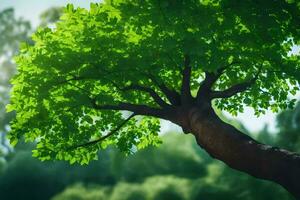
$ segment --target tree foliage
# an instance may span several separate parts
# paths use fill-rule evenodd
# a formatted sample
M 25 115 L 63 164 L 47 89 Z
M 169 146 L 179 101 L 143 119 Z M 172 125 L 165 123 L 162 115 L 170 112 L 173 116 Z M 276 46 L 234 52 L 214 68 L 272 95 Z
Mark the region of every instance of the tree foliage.
M 6 138 L 6 134 L 10 128 L 9 127 L 9 123 L 12 119 L 15 113 L 14 112 L 6 113 L 5 107 L 9 102 L 10 97 L 9 92 L 11 89 L 11 85 L 10 80 L 16 72 L 16 64 L 14 58 L 19 52 L 20 44 L 25 42 L 32 45 L 32 41 L 30 38 L 30 34 L 32 34 L 32 30 L 30 22 L 25 20 L 21 18 L 16 17 L 13 8 L 8 8 L 0 12 L 0 126 L 1 144 L 3 147 L 5 152 L 11 148 L 8 144 L 8 142 Z M 41 25 L 45 26 L 50 23 L 57 21 L 62 12 L 62 8 L 51 8 L 42 13 L 42 21 Z
M 275 142 L 277 139 L 277 145 L 284 147 L 284 148 L 294 152 L 299 152 L 300 150 L 300 137 L 299 133 L 300 127 L 299 123 L 300 121 L 300 104 L 298 103 L 294 110 L 288 110 L 279 114 L 277 118 L 277 122 L 278 134 L 275 135 Z
M 38 141 L 34 155 L 44 160 L 53 158 L 68 160 L 74 162 L 88 163 L 91 159 L 96 159 L 97 151 L 111 145 L 116 145 L 123 151 L 129 153 L 150 145 L 156 145 L 160 143 L 158 135 L 159 127 L 159 118 L 164 118 L 164 108 L 173 108 L 183 105 L 187 99 L 177 97 L 191 91 L 194 100 L 201 101 L 201 93 L 210 85 L 213 89 L 209 97 L 217 108 L 236 114 L 243 111 L 244 105 L 252 107 L 257 115 L 268 109 L 275 111 L 293 106 L 296 99 L 289 98 L 290 94 L 295 94 L 298 89 L 299 67 L 299 55 L 289 55 L 291 47 L 300 43 L 299 7 L 293 2 L 267 0 L 262 2 L 252 1 L 213 0 L 209 1 L 184 0 L 109 1 L 99 4 L 91 4 L 89 11 L 81 8 L 75 9 L 71 4 L 66 7 L 63 15 L 54 29 L 40 28 L 32 37 L 34 45 L 24 44 L 20 54 L 16 59 L 19 73 L 13 80 L 12 102 L 8 107 L 8 111 L 17 111 L 17 116 L 12 125 L 10 136 L 11 143 L 15 144 L 22 135 L 28 141 Z M 127 120 L 124 110 L 130 111 L 134 114 Z M 210 81 L 202 84 L 204 77 Z
M 50 8 L 44 11 L 40 16 L 40 21 L 41 19 L 40 26 L 43 27 L 50 26 L 48 25 L 56 22 L 57 22 L 61 16 L 63 12 L 63 7 L 53 7 L 51 8 Z

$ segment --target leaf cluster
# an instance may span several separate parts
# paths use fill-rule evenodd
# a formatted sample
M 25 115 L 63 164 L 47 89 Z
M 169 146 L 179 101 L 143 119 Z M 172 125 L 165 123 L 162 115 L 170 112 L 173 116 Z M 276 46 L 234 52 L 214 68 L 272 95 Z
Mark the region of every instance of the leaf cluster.
M 27 141 L 37 140 L 37 150 L 33 154 L 43 159 L 55 158 L 84 163 L 96 158 L 97 150 L 113 144 L 128 153 L 145 146 L 159 144 L 157 133 L 159 129 L 159 120 L 147 116 L 132 119 L 116 134 L 99 143 L 86 147 L 72 148 L 106 135 L 125 119 L 123 109 L 104 109 L 109 104 L 111 108 L 120 104 L 129 103 L 156 108 L 160 107 L 149 92 L 141 89 L 124 90 L 133 85 L 149 88 L 158 94 L 163 101 L 170 103 L 159 86 L 163 85 L 175 91 L 180 91 L 185 55 L 189 55 L 192 70 L 191 81 L 191 91 L 197 91 L 207 72 L 214 73 L 223 68 L 223 72 L 211 89 L 218 91 L 225 90 L 236 84 L 255 79 L 255 83 L 247 90 L 228 98 L 221 98 L 214 101 L 217 108 L 236 114 L 243 111 L 244 105 L 253 107 L 257 115 L 270 108 L 274 111 L 293 107 L 295 100 L 289 97 L 298 91 L 300 72 L 299 55 L 289 55 L 290 48 L 300 43 L 299 10 L 296 4 L 280 0 L 275 3 L 271 0 L 267 0 L 259 4 L 255 1 L 221 0 L 204 1 L 194 0 L 168 0 L 164 1 L 150 0 L 141 1 L 137 0 L 119 0 L 90 5 L 90 10 L 75 8 L 70 4 L 66 7 L 62 16 L 54 29 L 40 28 L 32 37 L 34 44 L 24 44 L 17 59 L 19 73 L 13 80 L 12 102 L 8 107 L 8 111 L 17 111 L 17 116 L 12 125 L 10 139 L 13 145 L 23 135 Z

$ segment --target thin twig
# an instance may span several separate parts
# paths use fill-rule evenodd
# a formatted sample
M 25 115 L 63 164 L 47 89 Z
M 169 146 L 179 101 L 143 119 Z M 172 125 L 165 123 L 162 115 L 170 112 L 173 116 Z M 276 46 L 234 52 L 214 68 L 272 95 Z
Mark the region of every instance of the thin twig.
M 98 143 L 113 135 L 123 127 L 129 120 L 135 116 L 135 113 L 132 113 L 129 117 L 117 126 L 117 127 L 107 134 L 106 135 L 94 140 L 90 141 L 86 143 L 81 144 L 76 146 L 71 147 L 70 150 L 73 150 L 81 147 L 85 147 L 97 144 Z

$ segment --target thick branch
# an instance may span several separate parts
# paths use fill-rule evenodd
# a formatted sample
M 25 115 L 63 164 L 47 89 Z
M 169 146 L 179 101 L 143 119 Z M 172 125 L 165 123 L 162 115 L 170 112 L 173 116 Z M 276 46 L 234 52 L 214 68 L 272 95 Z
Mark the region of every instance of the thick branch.
M 213 85 L 218 78 L 219 77 L 214 74 L 209 72 L 205 72 L 205 78 L 202 82 L 201 85 L 198 90 L 196 98 L 197 100 L 197 102 L 201 103 L 203 100 L 204 98 L 205 100 L 209 98 L 209 95 L 211 91 L 211 89 Z
M 133 90 L 145 92 L 149 94 L 153 99 L 156 103 L 162 107 L 164 107 L 169 106 L 152 88 L 147 87 L 138 85 L 134 85 L 134 84 L 129 86 L 123 87 L 123 88 L 119 86 L 113 81 L 109 79 L 104 77 L 107 81 L 108 81 L 115 87 L 119 90 L 122 91 L 126 91 Z M 64 81 L 57 83 L 59 84 L 63 84 L 67 83 L 70 84 L 70 81 L 85 80 L 95 79 L 96 78 L 86 77 L 74 77 L 69 79 L 68 79 Z
M 169 106 L 152 88 L 138 85 L 133 84 L 129 86 L 123 87 L 123 88 L 114 83 L 113 81 L 109 80 L 117 89 L 124 92 L 125 91 L 129 91 L 131 90 L 136 91 L 140 91 L 148 93 L 158 105 L 162 107 L 166 107 Z
M 75 85 L 69 82 L 71 78 L 69 81 L 63 83 L 67 83 L 77 88 L 87 95 L 91 100 L 91 105 L 92 103 L 93 108 L 101 110 L 118 110 L 120 111 L 125 110 L 133 112 L 138 115 L 146 115 L 166 119 L 166 113 L 164 110 L 147 106 L 148 105 L 140 105 L 122 102 L 116 105 L 113 104 L 109 105 L 98 105 L 96 101 L 96 98 L 92 98 L 90 95 L 89 91 L 86 91 L 86 90 Z M 136 85 L 129 86 L 124 88 L 119 88 L 116 84 L 115 86 L 120 90 L 124 90 L 122 91 L 129 90 L 138 90 L 148 92 L 157 103 L 164 108 L 170 106 L 165 102 L 164 102 L 156 92 L 150 88 L 145 87 Z M 75 78 L 77 79 L 73 79 L 71 80 L 81 80 L 84 78 Z
M 100 110 L 109 110 L 126 111 L 130 111 L 136 114 L 136 115 L 140 115 L 151 116 L 160 118 L 167 119 L 166 113 L 161 109 L 150 107 L 146 105 L 139 105 L 128 103 L 120 102 L 119 104 L 113 105 L 105 104 L 107 105 L 98 105 L 95 99 L 90 99 L 92 100 L 91 103 L 93 107 L 94 108 Z
M 210 95 L 212 99 L 217 98 L 228 98 L 233 96 L 241 92 L 243 92 L 250 88 L 254 82 L 253 81 L 249 81 L 247 82 L 241 83 L 234 85 L 231 87 L 225 90 L 221 91 L 212 91 Z
M 151 74 L 149 73 L 144 74 L 149 78 L 151 79 L 151 80 L 164 94 L 168 100 L 172 105 L 180 105 L 181 103 L 180 98 L 180 94 L 179 94 L 174 90 L 169 88 L 162 82 L 158 82 L 155 77 Z
M 184 58 L 184 68 L 182 72 L 182 78 L 181 95 L 181 102 L 184 104 L 190 104 L 192 101 L 191 91 L 190 86 L 191 72 L 190 57 L 187 55 L 185 55 Z
M 202 98 L 206 98 L 210 92 L 212 87 L 213 87 L 214 83 L 218 80 L 225 70 L 231 66 L 237 64 L 239 64 L 239 62 L 233 62 L 229 64 L 222 67 L 221 67 L 214 72 L 211 72 L 205 71 L 205 78 L 198 90 L 196 99 L 199 100 Z
M 117 126 L 117 127 L 107 134 L 106 135 L 94 140 L 90 141 L 86 143 L 81 144 L 73 147 L 70 149 L 75 149 L 77 148 L 90 146 L 98 143 L 105 140 L 107 138 L 108 138 L 116 133 L 132 118 L 135 116 L 135 113 L 132 114 L 125 120 Z
M 250 88 L 256 81 L 258 78 L 259 72 L 260 74 L 261 68 L 256 75 L 255 76 L 255 77 L 248 81 L 234 85 L 227 89 L 222 91 L 212 91 L 210 94 L 211 99 L 216 98 L 228 98 L 233 96 L 241 92 L 243 92 Z
M 120 89 L 123 91 L 134 90 L 139 91 L 143 91 L 148 93 L 153 99 L 156 103 L 162 107 L 166 107 L 169 106 L 153 89 L 146 87 L 138 85 L 130 85 L 132 86 L 128 86 Z
M 158 86 L 163 93 L 164 93 L 171 104 L 176 106 L 181 104 L 180 96 L 179 93 L 178 93 L 174 90 L 170 89 L 164 84 L 159 84 Z

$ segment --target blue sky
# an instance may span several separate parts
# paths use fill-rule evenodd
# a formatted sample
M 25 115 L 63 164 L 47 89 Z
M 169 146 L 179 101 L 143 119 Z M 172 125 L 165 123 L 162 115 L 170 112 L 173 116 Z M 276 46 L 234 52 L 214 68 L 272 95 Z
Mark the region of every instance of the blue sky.
M 55 6 L 63 6 L 69 3 L 82 7 L 89 8 L 89 4 L 92 2 L 101 2 L 101 0 L 0 0 L 0 10 L 11 7 L 15 8 L 15 12 L 18 17 L 22 17 L 30 21 L 34 27 L 39 24 L 39 17 L 42 12 L 48 8 Z M 243 123 L 248 130 L 253 131 L 258 131 L 263 128 L 267 124 L 271 131 L 275 131 L 275 116 L 272 112 L 268 112 L 264 115 L 258 118 L 254 116 L 254 111 L 250 108 L 246 108 L 244 113 L 239 114 L 238 117 L 232 117 L 228 114 L 226 114 L 229 118 L 233 118 L 237 119 Z M 179 129 L 176 126 L 166 122 L 163 122 L 162 132 L 170 130 Z M 299 51 L 299 48 L 298 48 L 293 51 Z

